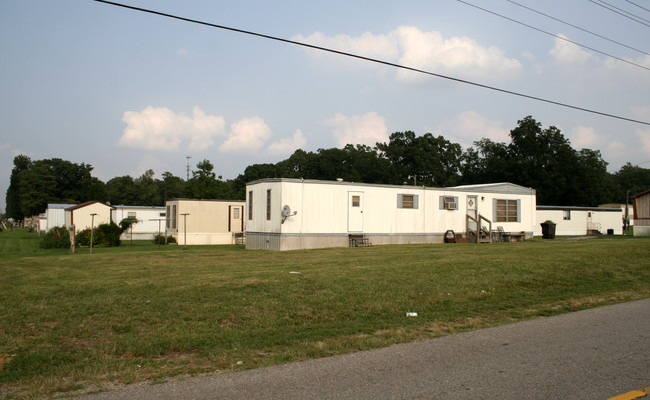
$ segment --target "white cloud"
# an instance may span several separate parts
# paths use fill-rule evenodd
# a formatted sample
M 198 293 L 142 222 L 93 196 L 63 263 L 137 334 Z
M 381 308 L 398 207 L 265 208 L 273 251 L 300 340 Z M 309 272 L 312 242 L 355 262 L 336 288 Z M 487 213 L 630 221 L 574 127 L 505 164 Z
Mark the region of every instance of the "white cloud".
M 189 141 L 188 148 L 196 151 L 204 150 L 214 144 L 213 137 L 223 135 L 225 122 L 223 117 L 206 115 L 199 107 L 195 106 L 193 110 L 193 116 L 189 117 L 181 113 L 177 113 L 167 108 L 149 106 L 140 112 L 128 111 L 124 113 L 122 120 L 127 126 L 118 142 L 120 146 L 139 148 L 147 150 L 155 150 L 174 151 L 179 149 L 182 142 Z
M 440 125 L 439 128 L 443 133 L 447 140 L 450 140 L 448 136 L 455 136 L 465 142 L 465 146 L 469 146 L 475 141 L 486 138 L 496 142 L 507 142 L 509 139 L 509 130 L 501 127 L 501 123 L 497 121 L 492 121 L 482 116 L 475 111 L 466 111 L 454 117 L 455 118 Z
M 593 127 L 578 126 L 572 129 L 569 135 L 570 140 L 572 145 L 575 149 L 592 148 L 601 144 L 605 141 L 601 135 L 597 135 Z
M 565 39 L 556 38 L 554 47 L 549 51 L 549 55 L 555 58 L 559 63 L 566 64 L 570 64 L 583 63 L 592 58 L 592 54 L 583 50 L 577 45 L 567 41 L 568 38 L 565 35 L 559 34 L 559 36 Z
M 344 35 L 326 36 L 319 32 L 307 36 L 297 35 L 291 39 L 360 55 L 400 64 L 406 66 L 438 73 L 469 77 L 486 77 L 500 79 L 511 79 L 522 71 L 522 65 L 518 60 L 506 57 L 503 51 L 493 46 L 488 48 L 480 46 L 475 40 L 464 37 L 453 37 L 446 39 L 437 31 L 426 32 L 412 26 L 401 26 L 385 35 L 377 35 L 367 32 L 358 37 Z M 419 80 L 425 76 L 410 71 L 400 70 L 397 77 L 410 81 Z
M 286 138 L 282 139 L 278 142 L 271 143 L 268 148 L 269 153 L 276 154 L 288 154 L 296 150 L 305 146 L 306 140 L 300 130 L 297 130 L 291 138 Z
M 271 135 L 270 129 L 262 119 L 258 117 L 254 117 L 241 120 L 231 125 L 231 131 L 226 140 L 219 148 L 221 152 L 244 150 L 257 150 L 263 147 L 264 143 Z
M 650 154 L 650 130 L 646 129 L 645 130 L 637 129 L 636 132 L 637 137 L 646 154 Z
M 325 121 L 325 124 L 334 127 L 333 133 L 337 140 L 339 147 L 343 147 L 348 144 L 364 144 L 369 146 L 373 146 L 378 142 L 388 142 L 389 139 L 388 132 L 384 118 L 374 112 L 370 112 L 363 115 L 354 115 L 350 117 L 338 113 L 332 118 Z

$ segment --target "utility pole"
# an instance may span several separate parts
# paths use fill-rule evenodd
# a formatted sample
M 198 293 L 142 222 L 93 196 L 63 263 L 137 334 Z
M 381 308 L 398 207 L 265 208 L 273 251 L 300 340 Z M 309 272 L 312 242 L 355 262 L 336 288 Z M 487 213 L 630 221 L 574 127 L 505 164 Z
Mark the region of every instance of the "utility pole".
M 94 227 L 94 216 L 98 214 L 96 213 L 91 213 L 91 230 L 90 249 L 90 254 L 92 254 L 93 245 Z
M 186 219 L 187 216 L 191 214 L 187 213 L 183 213 L 181 214 L 184 218 L 184 249 L 187 249 L 187 241 L 186 236 L 187 232 Z

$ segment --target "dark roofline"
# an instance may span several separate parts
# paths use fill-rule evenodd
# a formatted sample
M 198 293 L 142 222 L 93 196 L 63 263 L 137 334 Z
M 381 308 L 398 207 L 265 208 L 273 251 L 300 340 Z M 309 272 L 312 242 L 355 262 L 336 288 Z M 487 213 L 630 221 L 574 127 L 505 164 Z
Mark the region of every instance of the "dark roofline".
M 87 206 L 93 204 L 98 203 L 106 206 L 112 209 L 115 207 L 111 206 L 105 204 L 98 201 L 87 201 L 76 205 L 74 205 L 65 209 L 67 211 L 73 211 Z
M 633 195 L 632 198 L 635 198 L 646 195 L 646 194 L 650 193 L 650 189 L 646 190 L 637 194 Z
M 551 206 L 537 205 L 536 208 L 538 210 L 561 210 L 584 211 L 591 211 L 612 212 L 623 212 L 623 208 L 603 207 L 592 207 L 570 206 Z

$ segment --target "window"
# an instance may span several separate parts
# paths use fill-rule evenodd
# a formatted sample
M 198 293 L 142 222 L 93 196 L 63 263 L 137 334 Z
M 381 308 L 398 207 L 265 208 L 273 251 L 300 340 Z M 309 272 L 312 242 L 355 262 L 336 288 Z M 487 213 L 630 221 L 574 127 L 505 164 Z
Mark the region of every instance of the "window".
M 353 195 L 352 198 L 352 207 L 360 207 L 360 196 L 358 195 Z
M 170 206 L 167 206 L 166 209 L 166 228 L 169 229 L 170 227 L 170 216 Z
M 267 193 L 266 212 L 266 218 L 267 220 L 271 220 L 271 189 L 267 189 Z
M 519 222 L 519 204 L 518 200 L 512 200 L 496 199 L 496 215 L 495 222 Z
M 418 195 L 408 194 L 398 194 L 397 201 L 397 208 L 412 209 L 417 209 L 418 207 Z
M 251 191 L 249 191 L 248 208 L 248 219 L 251 220 L 253 219 L 253 192 Z
M 569 210 L 564 210 L 563 213 L 563 220 L 571 220 L 571 211 Z
M 240 217 L 240 209 L 238 208 L 234 208 L 233 211 L 233 219 L 239 219 Z
M 136 217 L 136 212 L 127 212 L 127 218 L 131 218 L 135 219 Z
M 176 229 L 177 208 L 177 207 L 178 206 L 174 205 L 172 207 L 171 226 L 172 224 L 171 229 Z
M 160 214 L 159 212 L 159 217 L 166 217 L 166 213 L 165 212 L 161 212 Z

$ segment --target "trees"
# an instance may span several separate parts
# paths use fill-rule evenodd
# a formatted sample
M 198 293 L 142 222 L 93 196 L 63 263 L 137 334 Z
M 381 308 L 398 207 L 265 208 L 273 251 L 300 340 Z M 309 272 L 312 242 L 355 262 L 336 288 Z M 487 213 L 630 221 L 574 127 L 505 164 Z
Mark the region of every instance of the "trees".
M 28 156 L 20 155 L 14 158 L 14 166 L 10 179 L 10 186 L 7 191 L 7 210 L 8 216 L 19 220 L 26 216 L 35 215 L 45 210 L 48 203 L 76 203 L 89 200 L 105 201 L 107 197 L 103 183 L 90 175 L 93 168 L 90 164 L 77 164 L 57 158 L 43 160 L 31 161 Z
M 642 168 L 638 166 L 634 166 L 629 162 L 622 166 L 620 170 L 613 175 L 613 178 L 616 184 L 616 189 L 614 197 L 618 203 L 625 203 L 627 198 L 629 202 L 629 197 L 644 191 L 650 189 L 650 169 Z
M 607 164 L 601 157 L 600 152 L 588 149 L 577 151 L 572 148 L 568 139 L 564 137 L 560 130 L 553 126 L 543 129 L 541 123 L 528 116 L 518 122 L 518 126 L 510 132 L 511 143 L 496 143 L 488 139 L 479 140 L 463 155 L 463 184 L 505 181 L 537 189 L 537 204 L 552 205 L 571 205 L 594 206 L 605 202 L 612 191 L 611 180 L 606 170 Z
M 435 137 L 429 133 L 418 137 L 410 130 L 405 132 L 396 132 L 390 135 L 388 143 L 377 143 L 377 148 L 382 156 L 391 162 L 402 181 L 412 179 L 419 184 L 431 186 L 449 186 L 454 185 L 459 181 L 462 157 L 462 147 L 458 144 L 452 143 L 441 136 Z

